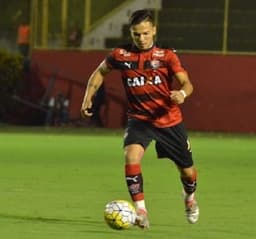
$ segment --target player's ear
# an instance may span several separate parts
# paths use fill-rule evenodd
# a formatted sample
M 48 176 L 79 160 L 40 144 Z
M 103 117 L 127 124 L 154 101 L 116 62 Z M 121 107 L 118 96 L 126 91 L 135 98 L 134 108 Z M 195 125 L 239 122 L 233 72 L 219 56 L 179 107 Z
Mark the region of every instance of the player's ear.
M 153 35 L 156 35 L 157 30 L 155 25 L 154 27 L 153 25 Z

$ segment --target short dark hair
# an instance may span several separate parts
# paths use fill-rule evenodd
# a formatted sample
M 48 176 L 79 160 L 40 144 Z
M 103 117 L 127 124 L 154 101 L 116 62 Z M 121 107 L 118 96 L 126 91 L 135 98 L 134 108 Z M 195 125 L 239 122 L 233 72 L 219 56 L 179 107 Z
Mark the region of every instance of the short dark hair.
M 138 24 L 144 21 L 148 21 L 152 23 L 153 24 L 154 24 L 153 15 L 152 16 L 152 11 L 151 11 L 147 9 L 140 9 L 142 10 L 138 10 L 132 13 L 132 15 L 130 17 L 129 21 L 129 25 L 130 27 Z

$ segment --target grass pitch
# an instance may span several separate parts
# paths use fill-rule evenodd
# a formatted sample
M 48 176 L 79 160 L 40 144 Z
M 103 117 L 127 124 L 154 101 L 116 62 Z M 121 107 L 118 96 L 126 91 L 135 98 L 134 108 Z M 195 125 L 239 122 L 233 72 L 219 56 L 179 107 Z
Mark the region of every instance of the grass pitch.
M 256 136 L 248 136 L 190 133 L 194 157 L 199 174 L 197 197 L 200 208 L 200 221 L 192 226 L 185 221 L 183 204 L 181 198 L 181 186 L 176 168 L 169 160 L 156 160 L 153 143 L 149 148 L 143 160 L 143 167 L 146 201 L 148 206 L 151 225 L 150 229 L 146 231 L 136 228 L 120 231 L 111 230 L 103 220 L 104 205 L 109 201 L 115 199 L 123 199 L 130 200 L 126 189 L 123 172 L 122 132 L 102 131 L 83 131 L 32 129 L 22 130 L 6 129 L 0 133 L 0 232 L 1 238 L 16 239 L 103 239 L 159 238 L 168 239 L 172 238 L 179 239 L 250 239 L 255 237 L 256 233 L 255 223 L 256 199 L 255 186 L 256 176 L 255 172 L 256 164 Z

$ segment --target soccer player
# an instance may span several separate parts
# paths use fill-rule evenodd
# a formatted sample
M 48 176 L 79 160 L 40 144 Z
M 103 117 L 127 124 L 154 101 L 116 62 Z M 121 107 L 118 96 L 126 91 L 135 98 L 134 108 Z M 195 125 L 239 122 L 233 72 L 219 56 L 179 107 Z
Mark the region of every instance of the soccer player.
M 187 73 L 181 64 L 174 50 L 158 46 L 155 42 L 156 29 L 151 12 L 145 9 L 135 11 L 130 18 L 129 24 L 132 43 L 118 47 L 111 52 L 96 69 L 92 74 L 89 79 L 81 109 L 82 116 L 91 116 L 92 114 L 90 110 L 93 103 L 93 96 L 104 80 L 104 76 L 112 70 L 119 70 L 122 74 L 122 78 L 128 101 L 128 121 L 124 137 L 125 173 L 128 190 L 135 205 L 137 213 L 137 225 L 142 228 L 149 228 L 148 214 L 144 198 L 141 162 L 145 151 L 152 140 L 156 141 L 155 146 L 158 158 L 168 158 L 174 162 L 179 170 L 181 182 L 183 186 L 183 191 L 186 217 L 189 223 L 196 223 L 199 217 L 199 209 L 195 197 L 195 193 L 197 182 L 197 174 L 195 166 L 193 164 L 191 148 L 183 122 L 182 115 L 179 105 L 183 103 L 187 97 L 191 95 L 193 87 Z M 171 86 L 173 81 L 177 81 L 179 85 L 180 89 L 175 89 Z

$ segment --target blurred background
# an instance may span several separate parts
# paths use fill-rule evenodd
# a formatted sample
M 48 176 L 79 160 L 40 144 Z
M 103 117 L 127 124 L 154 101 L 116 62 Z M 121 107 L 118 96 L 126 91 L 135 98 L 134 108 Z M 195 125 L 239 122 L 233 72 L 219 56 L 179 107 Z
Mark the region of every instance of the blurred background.
M 148 8 L 152 10 L 158 30 L 157 41 L 166 46 L 175 48 L 195 87 L 195 92 L 182 107 L 185 117 L 185 123 L 190 130 L 232 132 L 256 132 L 256 74 L 254 70 L 256 63 L 256 2 L 252 0 L 192 0 L 93 0 L 9 0 L 1 3 L 0 12 L 1 17 L 0 26 L 0 125 L 19 125 L 87 127 L 122 128 L 125 124 L 126 100 L 119 73 L 114 72 L 107 76 L 103 89 L 99 92 L 95 105 L 95 118 L 88 120 L 80 119 L 80 109 L 88 77 L 97 65 L 101 62 L 111 49 L 118 45 L 129 41 L 128 19 L 132 11 L 143 8 Z

